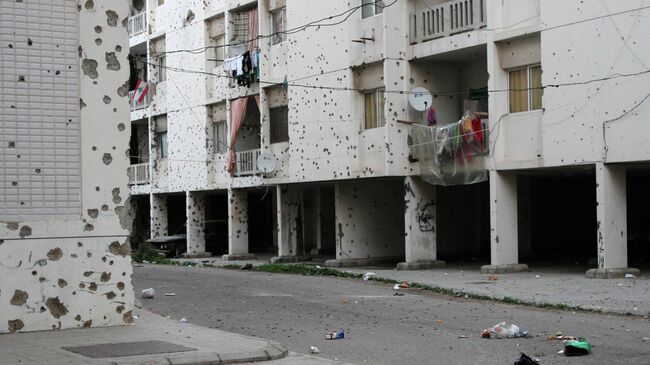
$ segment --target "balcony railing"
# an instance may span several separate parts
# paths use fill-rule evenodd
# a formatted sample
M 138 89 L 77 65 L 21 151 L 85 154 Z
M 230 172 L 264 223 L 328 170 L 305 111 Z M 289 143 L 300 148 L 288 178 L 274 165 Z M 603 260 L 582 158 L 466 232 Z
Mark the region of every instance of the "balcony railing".
M 134 36 L 142 33 L 147 30 L 147 21 L 146 12 L 141 12 L 141 13 L 128 17 L 128 22 L 127 29 L 130 36 Z
M 419 12 L 410 15 L 410 33 L 411 43 L 417 43 L 481 28 L 487 26 L 486 5 L 486 0 L 456 0 L 429 7 Z
M 252 150 L 237 152 L 235 152 L 235 176 L 253 175 L 258 173 L 257 160 L 261 153 L 261 149 Z
M 143 102 L 140 102 L 133 97 L 135 92 L 135 90 L 129 92 L 129 96 L 131 111 L 133 111 L 143 109 L 147 107 L 149 103 L 149 95 L 147 94 L 142 101 Z
M 129 185 L 138 185 L 149 184 L 150 182 L 149 167 L 149 163 L 143 163 L 141 164 L 131 165 L 128 169 Z

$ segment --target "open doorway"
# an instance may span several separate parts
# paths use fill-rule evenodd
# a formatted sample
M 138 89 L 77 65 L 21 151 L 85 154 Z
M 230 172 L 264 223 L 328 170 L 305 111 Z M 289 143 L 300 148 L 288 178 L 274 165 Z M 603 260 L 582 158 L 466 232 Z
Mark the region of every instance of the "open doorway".
M 213 256 L 220 256 L 228 253 L 228 220 L 227 191 L 222 192 L 208 192 L 205 196 L 205 231 L 206 251 L 212 253 Z
M 316 261 L 322 261 L 334 258 L 336 253 L 336 224 L 334 192 L 334 185 L 324 185 L 322 186 L 311 186 L 303 189 L 303 206 L 302 204 L 304 254 L 310 256 Z
M 270 188 L 248 192 L 248 223 L 249 245 L 249 252 L 258 256 L 265 256 L 277 254 L 277 246 L 274 235 L 276 231 L 275 224 L 275 189 Z
M 628 266 L 641 269 L 642 271 L 650 269 L 650 216 L 647 211 L 650 204 L 650 191 L 647 186 L 650 186 L 650 165 L 627 168 L 627 209 L 628 251 Z

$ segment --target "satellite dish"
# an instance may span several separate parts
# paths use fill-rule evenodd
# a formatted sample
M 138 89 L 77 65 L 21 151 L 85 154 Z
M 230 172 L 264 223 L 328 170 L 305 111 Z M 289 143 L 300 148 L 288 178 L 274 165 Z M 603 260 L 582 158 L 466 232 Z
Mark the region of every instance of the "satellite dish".
M 277 165 L 277 161 L 276 157 L 272 154 L 268 152 L 265 152 L 260 154 L 257 160 L 257 167 L 259 171 L 265 174 L 271 173 L 275 170 Z
M 409 104 L 416 110 L 422 112 L 426 111 L 430 107 L 432 106 L 432 96 L 428 90 L 422 87 L 417 87 L 412 90 L 409 95 Z

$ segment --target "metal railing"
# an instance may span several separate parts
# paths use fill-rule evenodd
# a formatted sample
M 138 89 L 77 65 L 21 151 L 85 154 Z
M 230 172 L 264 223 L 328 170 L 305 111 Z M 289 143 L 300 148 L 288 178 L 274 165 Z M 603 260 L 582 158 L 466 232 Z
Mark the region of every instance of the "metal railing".
M 129 166 L 128 171 L 129 185 L 136 185 L 149 184 L 150 182 L 149 167 L 150 163 L 140 163 L 142 164 L 137 164 Z
M 257 160 L 261 153 L 261 149 L 256 149 L 254 150 L 243 151 L 239 152 L 235 152 L 235 176 L 252 175 L 258 173 Z
M 135 90 L 129 92 L 130 107 L 132 112 L 133 111 L 143 109 L 147 107 L 149 103 L 149 97 L 148 92 L 145 96 L 141 103 L 133 97 L 135 92 Z
M 481 28 L 487 26 L 486 5 L 486 0 L 453 0 L 434 6 L 429 7 L 420 12 L 415 13 L 410 15 L 410 33 L 411 43 L 417 43 Z
M 147 30 L 147 21 L 146 12 L 141 12 L 141 13 L 128 17 L 128 22 L 127 29 L 130 36 L 134 36 L 142 33 Z

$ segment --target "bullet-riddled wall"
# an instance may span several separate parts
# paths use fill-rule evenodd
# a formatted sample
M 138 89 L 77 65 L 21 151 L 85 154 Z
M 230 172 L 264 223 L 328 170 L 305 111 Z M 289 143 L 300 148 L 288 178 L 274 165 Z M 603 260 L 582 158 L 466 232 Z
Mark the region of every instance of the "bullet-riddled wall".
M 127 174 L 130 127 L 128 92 L 129 67 L 128 62 L 129 45 L 125 23 L 129 10 L 128 1 L 74 1 L 39 2 L 23 1 L 4 1 L 0 3 L 0 31 L 3 42 L 0 52 L 2 63 L 2 104 L 0 108 L 1 141 L 0 158 L 0 179 L 10 184 L 0 187 L 0 326 L 0 333 L 116 325 L 132 323 L 133 295 L 130 277 L 132 272 L 128 236 L 129 224 Z

